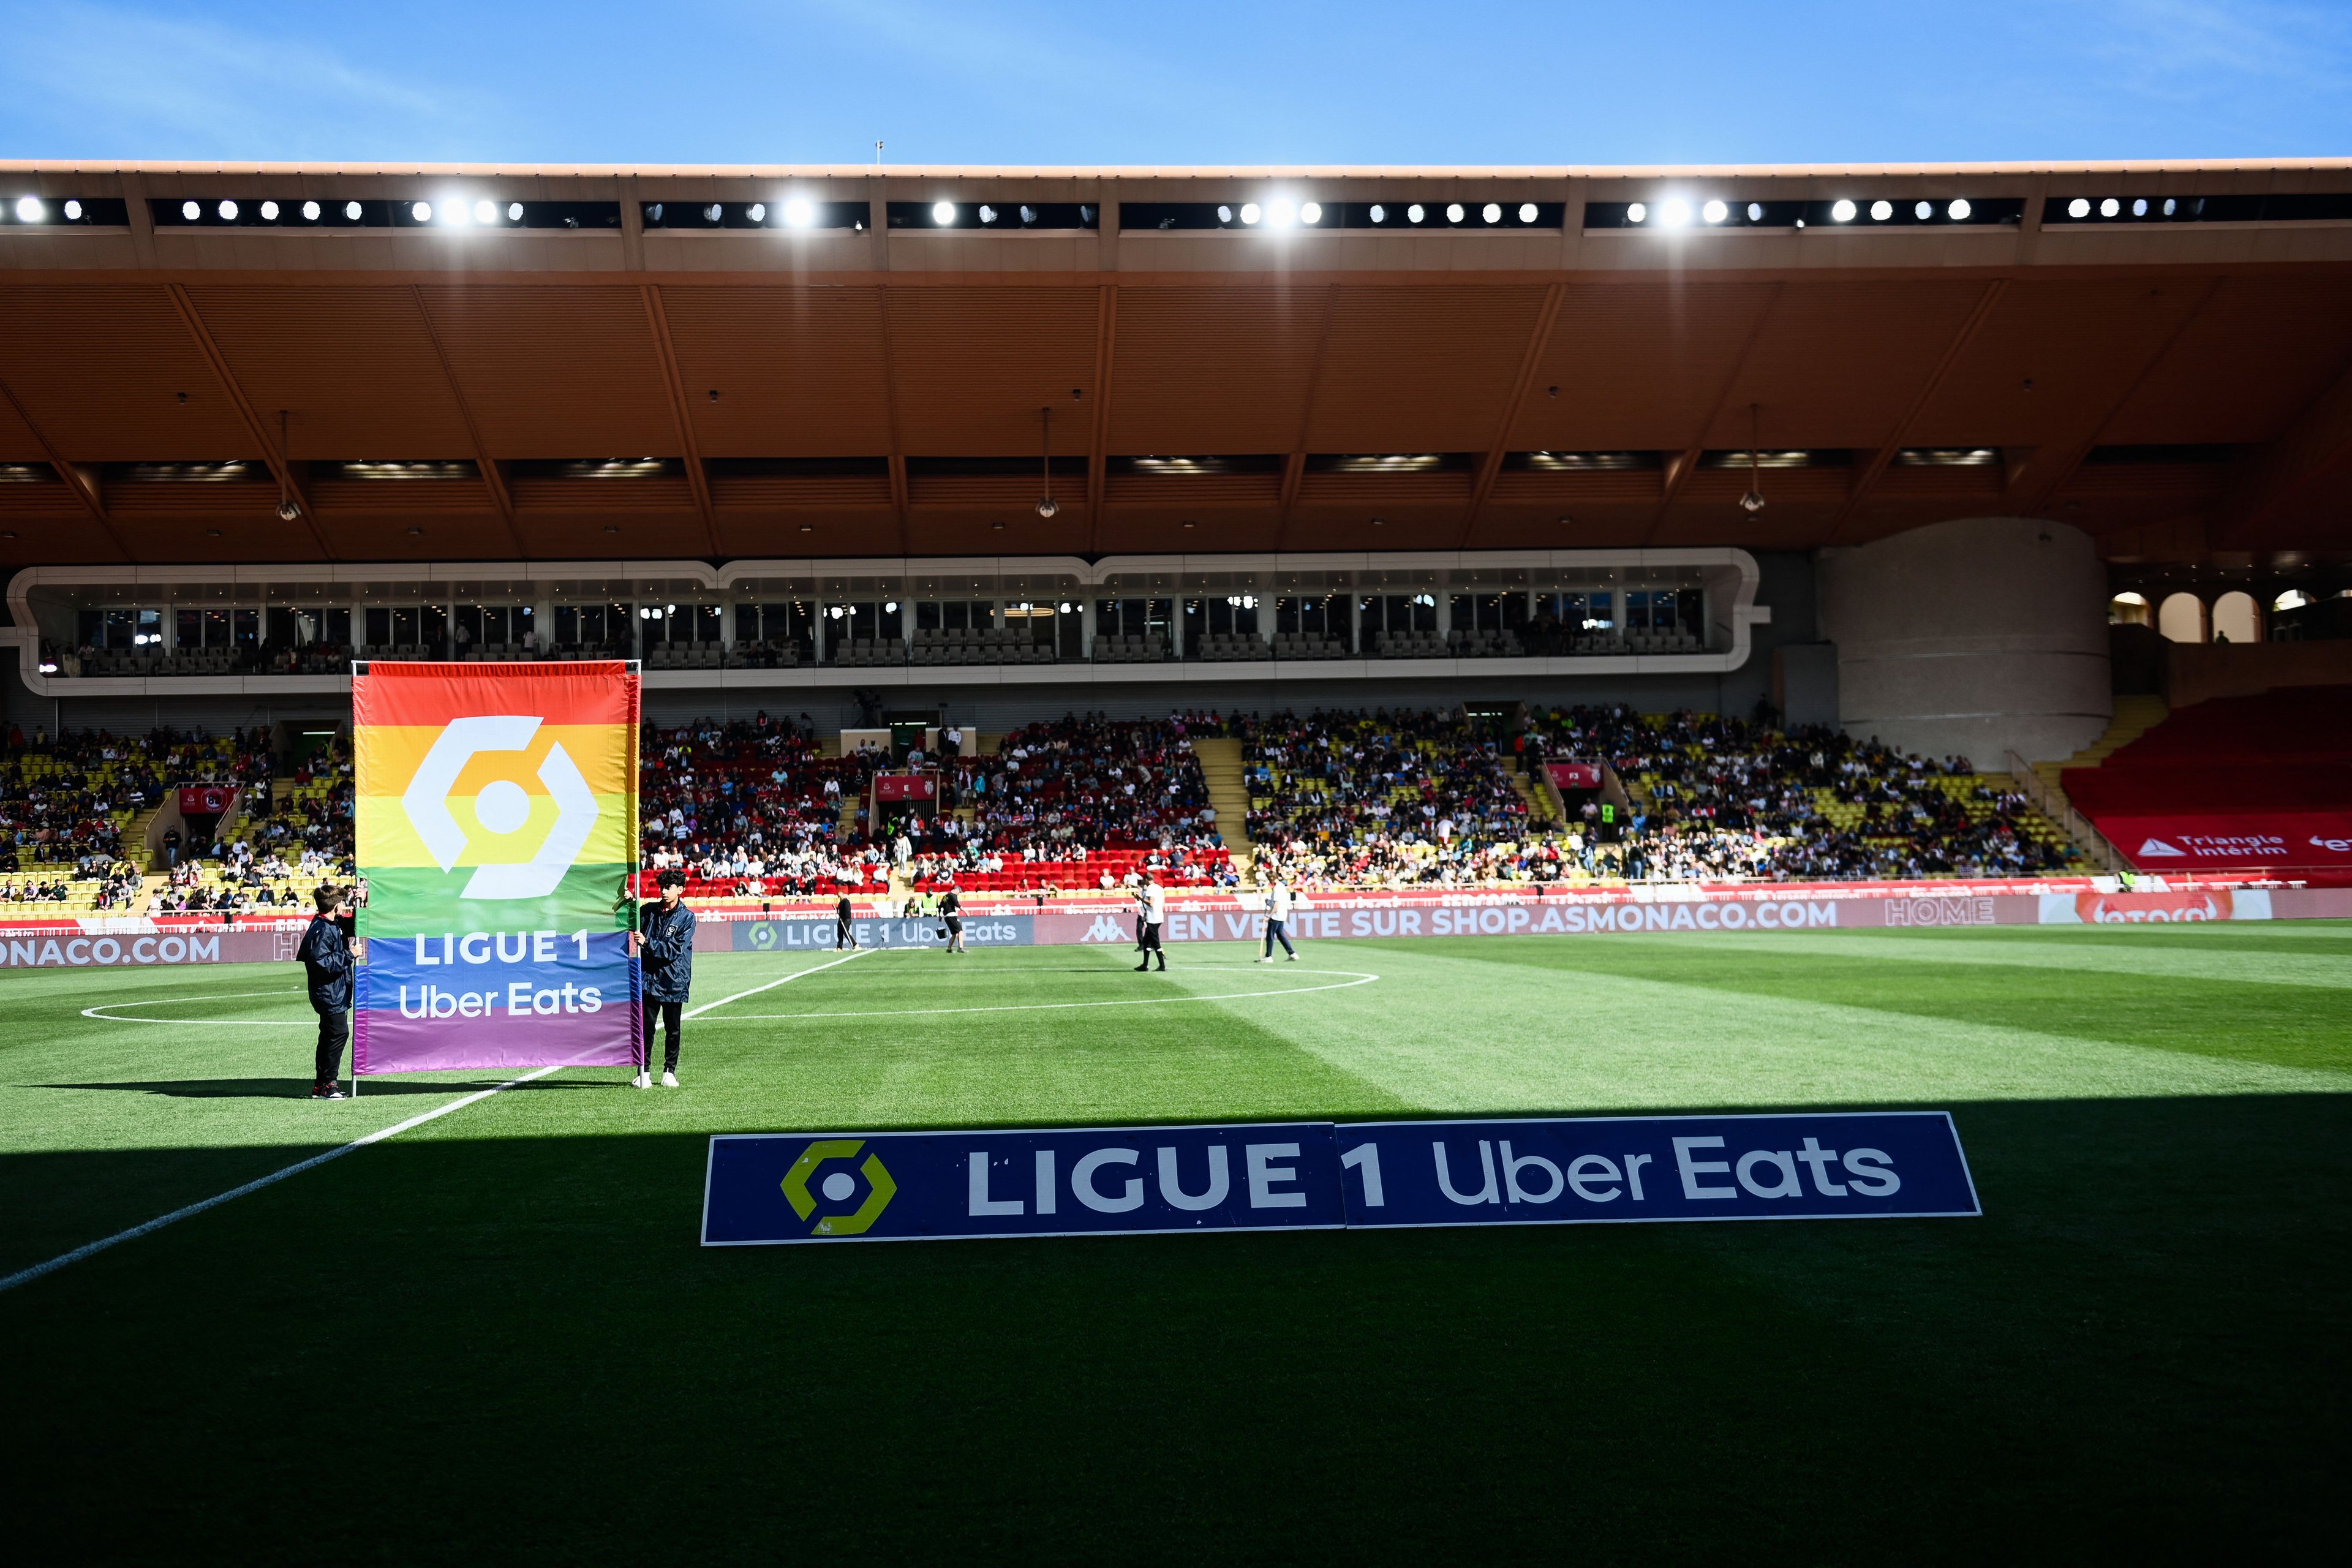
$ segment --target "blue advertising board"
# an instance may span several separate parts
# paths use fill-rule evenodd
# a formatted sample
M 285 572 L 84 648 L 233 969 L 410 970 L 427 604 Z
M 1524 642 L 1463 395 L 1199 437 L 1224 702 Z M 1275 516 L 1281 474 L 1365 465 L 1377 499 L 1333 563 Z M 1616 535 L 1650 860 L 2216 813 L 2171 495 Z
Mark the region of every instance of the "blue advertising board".
M 1970 1216 L 1982 1213 L 1950 1116 L 1938 1110 L 1349 1123 L 1298 1122 L 1068 1130 L 714 1135 L 709 1144 L 702 1240 L 706 1246 L 1243 1230 L 1515 1224 L 1645 1223 L 1725 1219 Z
M 714 1135 L 710 1141 L 702 1240 L 709 1247 L 845 1239 L 897 1240 L 1339 1227 L 1346 1220 L 1330 1122 L 1029 1131 L 1007 1130 L 936 1132 Z
M 834 949 L 836 939 L 836 921 L 830 918 L 782 918 L 729 922 L 732 951 L 752 952 L 799 952 Z M 858 917 L 851 922 L 859 946 L 866 948 L 943 948 L 948 941 L 940 918 Z M 1028 946 L 1034 943 L 1034 917 L 1028 916 L 963 917 L 966 947 Z

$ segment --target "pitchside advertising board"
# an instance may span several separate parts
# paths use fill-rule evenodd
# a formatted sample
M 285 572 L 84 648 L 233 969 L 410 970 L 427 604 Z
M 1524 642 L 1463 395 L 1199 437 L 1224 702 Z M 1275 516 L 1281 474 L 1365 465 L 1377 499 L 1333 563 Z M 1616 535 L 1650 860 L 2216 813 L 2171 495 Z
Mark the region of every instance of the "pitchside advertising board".
M 716 1135 L 709 1141 L 702 1237 L 705 1246 L 1377 1227 L 1979 1215 L 1981 1211 L 1951 1117 L 1941 1110 L 1875 1112 L 1352 1123 L 1307 1122 L 1017 1131 Z
M 638 963 L 629 951 L 635 908 L 624 893 L 636 843 L 638 677 L 628 664 L 616 661 L 547 665 L 362 664 L 353 684 L 358 857 L 368 897 L 359 920 L 367 946 L 355 1009 L 355 1073 L 559 1065 L 629 1065 L 634 1059 L 641 995 Z
M 2102 833 L 2122 850 L 2137 869 L 2150 873 L 2255 872 L 2352 868 L 2352 814 L 2326 813 L 2243 813 L 2147 816 L 2103 812 L 2095 819 Z

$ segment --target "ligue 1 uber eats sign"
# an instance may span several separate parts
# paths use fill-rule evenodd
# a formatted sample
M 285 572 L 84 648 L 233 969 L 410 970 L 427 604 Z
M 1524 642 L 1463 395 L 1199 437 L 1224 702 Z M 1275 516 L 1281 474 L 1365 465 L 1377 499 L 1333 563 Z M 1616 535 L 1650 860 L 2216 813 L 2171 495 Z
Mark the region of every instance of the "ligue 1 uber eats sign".
M 557 1065 L 629 1065 L 638 1031 L 639 969 L 628 948 L 629 904 L 621 896 L 635 845 L 638 678 L 620 661 L 550 665 L 372 664 L 353 678 L 358 865 L 369 896 L 358 917 L 368 946 L 356 1003 L 354 1065 L 357 1073 Z
M 1068 1130 L 719 1135 L 709 1142 L 702 1240 L 706 1246 L 1271 1229 L 1974 1215 L 1981 1213 L 1953 1122 L 1945 1111 L 1899 1111 L 1359 1123 L 1303 1122 Z

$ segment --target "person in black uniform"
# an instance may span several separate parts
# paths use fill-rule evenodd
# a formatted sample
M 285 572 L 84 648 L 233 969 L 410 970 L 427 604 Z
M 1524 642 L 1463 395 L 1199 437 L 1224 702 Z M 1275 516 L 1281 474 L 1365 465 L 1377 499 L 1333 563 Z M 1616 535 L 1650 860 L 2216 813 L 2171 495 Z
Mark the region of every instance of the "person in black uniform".
M 947 952 L 953 953 L 966 953 L 959 893 L 951 885 L 939 900 L 939 912 L 948 934 Z
M 677 1088 L 682 1011 L 690 991 L 696 916 L 681 902 L 685 879 L 683 871 L 672 867 L 658 876 L 659 900 L 641 908 L 637 945 L 642 966 L 644 1038 L 634 1086 L 641 1089 L 651 1087 L 650 1066 L 657 1022 L 666 1033 L 665 1066 L 660 1081 L 664 1088 Z
M 343 1051 L 350 1039 L 355 964 L 364 958 L 364 943 L 351 937 L 352 917 L 348 890 L 331 883 L 319 886 L 313 894 L 317 910 L 298 948 L 297 958 L 305 965 L 310 1002 L 320 1017 L 312 1100 L 340 1100 L 346 1098 L 338 1086 Z
M 849 896 L 845 892 L 839 896 L 836 907 L 836 951 L 857 948 L 858 944 L 854 924 L 854 909 Z

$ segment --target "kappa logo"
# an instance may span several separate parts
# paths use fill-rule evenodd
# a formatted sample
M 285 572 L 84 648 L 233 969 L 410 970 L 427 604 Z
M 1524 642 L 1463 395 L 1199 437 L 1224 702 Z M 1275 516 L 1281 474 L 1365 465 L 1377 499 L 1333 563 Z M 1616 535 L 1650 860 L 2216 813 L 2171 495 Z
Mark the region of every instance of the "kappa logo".
M 469 761 L 484 752 L 520 752 L 530 745 L 542 721 L 538 716 L 490 715 L 453 720 L 435 741 L 402 797 L 403 810 L 442 871 L 451 870 L 469 846 L 467 837 L 448 808 L 448 795 Z M 542 898 L 553 892 L 583 847 L 601 811 L 580 769 L 560 744 L 551 746 L 537 775 L 553 799 L 558 814 L 543 842 L 527 862 L 477 866 L 459 897 L 469 900 L 496 900 Z M 488 785 L 477 799 L 477 820 L 493 837 L 509 837 L 528 826 L 530 807 L 527 793 L 509 780 Z
M 2170 857 L 2186 858 L 2187 852 L 2159 838 L 2148 837 L 2136 853 L 2139 857 Z
M 803 1222 L 815 1219 L 809 1234 L 818 1237 L 858 1235 L 867 1231 L 896 1194 L 895 1182 L 877 1156 L 869 1153 L 856 1170 L 865 1178 L 866 1196 L 853 1211 L 818 1215 L 819 1197 L 811 1194 L 810 1180 L 821 1165 L 830 1161 L 851 1161 L 864 1146 L 864 1140 L 817 1140 L 805 1148 L 779 1184 L 784 1195 Z M 846 1205 L 858 1194 L 859 1178 L 847 1170 L 836 1170 L 827 1174 L 816 1189 L 825 1205 Z
M 1129 934 L 1113 916 L 1097 914 L 1082 938 L 1085 942 L 1121 942 L 1129 940 Z

